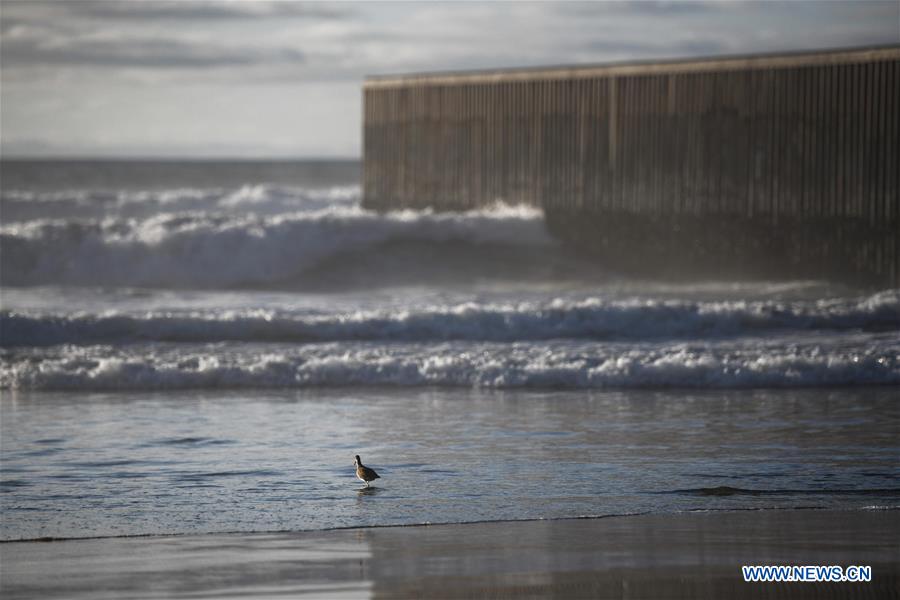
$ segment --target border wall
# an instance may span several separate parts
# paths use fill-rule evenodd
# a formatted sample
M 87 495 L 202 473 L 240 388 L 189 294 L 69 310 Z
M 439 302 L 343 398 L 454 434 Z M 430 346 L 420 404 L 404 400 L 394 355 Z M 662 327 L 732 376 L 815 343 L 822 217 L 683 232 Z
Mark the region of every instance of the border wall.
M 465 210 L 502 202 L 542 207 L 550 230 L 560 238 L 592 253 L 611 268 L 638 274 L 829 278 L 881 285 L 900 284 L 900 46 L 864 49 L 667 62 L 376 77 L 364 82 L 363 206 L 378 210 L 431 207 L 436 210 Z

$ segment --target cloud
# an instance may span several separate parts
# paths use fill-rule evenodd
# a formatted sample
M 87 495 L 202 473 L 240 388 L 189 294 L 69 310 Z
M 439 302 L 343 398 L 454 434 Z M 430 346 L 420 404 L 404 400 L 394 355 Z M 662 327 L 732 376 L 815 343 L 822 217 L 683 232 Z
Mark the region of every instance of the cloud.
M 4 0 L 4 9 L 15 14 L 41 16 L 57 15 L 66 18 L 118 21 L 156 21 L 195 22 L 296 18 L 319 19 L 340 19 L 347 13 L 344 9 L 332 4 L 279 1 L 245 0 L 218 1 L 204 0 L 65 0 L 46 1 L 36 0 Z
M 589 43 L 585 48 L 602 55 L 620 55 L 624 54 L 636 57 L 667 57 L 673 55 L 696 56 L 703 56 L 723 54 L 730 49 L 723 40 L 710 37 L 696 39 L 687 39 L 664 42 L 658 42 L 648 41 L 644 42 L 627 39 L 607 39 Z
M 203 70 L 220 67 L 242 68 L 302 65 L 306 60 L 306 54 L 295 45 L 266 43 L 263 36 L 236 36 L 219 31 L 224 19 L 275 17 L 328 12 L 293 4 L 244 2 L 216 3 L 186 1 L 182 2 L 74 1 L 69 2 L 37 3 L 12 2 L 0 16 L 0 47 L 2 51 L 4 78 L 28 78 L 35 69 L 44 75 L 55 72 L 57 76 L 73 70 L 81 77 L 84 70 L 125 71 L 132 74 L 137 70 Z M 99 23 L 96 18 L 113 19 L 112 23 Z
M 568 13 L 586 16 L 601 14 L 608 15 L 614 15 L 633 14 L 647 16 L 703 16 L 727 10 L 740 2 L 724 0 L 709 1 L 695 0 L 691 1 L 631 0 L 633 1 L 579 2 L 563 2 L 560 8 Z
M 310 4 L 284 1 L 278 2 L 244 1 L 219 2 L 192 0 L 166 1 L 168 0 L 126 1 L 97 0 L 73 2 L 68 3 L 73 13 L 80 16 L 102 19 L 117 20 L 150 19 L 174 21 L 246 20 L 251 19 L 292 18 L 341 18 L 344 13 L 334 6 L 323 4 Z
M 358 80 L 364 75 L 388 72 L 450 70 L 725 54 L 888 42 L 897 39 L 896 26 L 884 15 L 898 13 L 898 5 L 885 2 L 738 2 L 415 3 L 314 4 L 293 2 L 126 1 L 75 0 L 68 2 L 4 2 L 3 23 L 4 78 L 28 78 L 38 69 L 45 73 L 89 75 L 89 71 L 147 82 L 193 77 L 235 82 L 315 80 L 319 81 Z M 855 15 L 868 16 L 862 23 Z
M 50 43 L 46 43 L 33 36 L 21 36 L 2 41 L 2 50 L 5 61 L 19 68 L 31 66 L 179 69 L 185 69 L 282 64 L 301 64 L 305 61 L 303 52 L 290 48 L 275 48 L 243 47 L 218 43 L 201 43 L 169 38 L 71 38 Z

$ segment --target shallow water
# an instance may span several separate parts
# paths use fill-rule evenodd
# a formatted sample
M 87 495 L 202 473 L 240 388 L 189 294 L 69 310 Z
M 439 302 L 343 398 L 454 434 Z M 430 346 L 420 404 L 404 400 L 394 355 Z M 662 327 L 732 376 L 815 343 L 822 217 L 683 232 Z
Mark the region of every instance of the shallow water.
M 247 531 L 302 530 L 354 526 L 542 518 L 695 510 L 810 507 L 853 508 L 900 506 L 900 412 L 895 388 L 728 391 L 651 391 L 569 392 L 361 389 L 67 394 L 7 390 L 0 405 L 2 465 L 2 539 Z M 382 475 L 367 491 L 353 475 L 353 454 Z

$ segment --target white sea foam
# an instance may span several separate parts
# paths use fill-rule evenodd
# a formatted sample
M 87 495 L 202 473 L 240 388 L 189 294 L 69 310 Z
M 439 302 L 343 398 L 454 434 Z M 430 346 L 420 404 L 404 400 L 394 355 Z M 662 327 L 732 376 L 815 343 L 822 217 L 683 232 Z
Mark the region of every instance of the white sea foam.
M 322 342 L 355 340 L 386 341 L 518 341 L 554 339 L 647 340 L 759 335 L 781 331 L 900 331 L 900 291 L 888 291 L 861 298 L 787 302 L 767 301 L 729 301 L 709 302 L 631 298 L 625 300 L 589 299 L 555 299 L 539 302 L 470 302 L 457 304 L 343 312 L 317 313 L 259 309 L 190 311 L 150 311 L 140 314 L 116 312 L 62 314 L 6 311 L 0 314 L 0 346 L 43 346 L 61 344 L 117 344 L 153 341 L 206 342 L 233 341 L 256 342 Z
M 219 344 L 211 346 L 168 344 L 145 346 L 60 346 L 51 351 L 4 351 L 0 380 L 3 388 L 63 389 L 68 390 L 214 388 L 252 387 L 265 388 L 362 385 L 518 388 L 577 388 L 584 389 L 653 387 L 724 388 L 772 386 L 783 387 L 900 384 L 900 341 L 894 336 L 865 336 L 845 338 L 837 345 L 820 338 L 733 341 L 725 343 L 698 342 L 642 344 L 571 342 L 520 342 L 509 344 L 465 342 L 376 344 L 355 342 L 300 345 L 275 345 Z
M 310 188 L 270 185 L 249 185 L 237 188 L 179 188 L 155 190 L 66 190 L 60 191 L 4 190 L 0 196 L 0 205 L 5 223 L 44 219 L 84 219 L 108 217 L 115 218 L 145 218 L 155 215 L 189 211 L 202 212 L 238 211 L 260 215 L 319 210 L 339 206 L 352 206 L 358 204 L 360 195 L 359 186 L 336 186 L 325 188 Z
M 7 288 L 6 304 L 0 314 L 0 385 L 7 388 L 124 389 L 370 385 L 524 387 L 722 387 L 898 384 L 900 376 L 900 289 L 856 297 L 849 292 L 812 282 L 687 286 L 614 285 L 595 263 L 571 257 L 546 233 L 540 210 L 506 206 L 453 214 L 407 211 L 380 214 L 360 208 L 358 187 L 313 190 L 255 185 L 239 189 L 51 193 L 3 192 L 4 221 L 0 231 L 0 281 Z M 395 300 L 369 291 L 386 282 L 426 289 Z M 484 278 L 489 284 L 459 294 L 457 286 Z M 321 295 L 337 282 L 343 287 L 337 296 Z M 575 283 L 565 291 L 556 287 L 559 281 Z
M 339 203 L 328 207 L 274 215 L 200 211 L 157 214 L 147 218 L 45 219 L 5 224 L 0 230 L 0 276 L 4 285 L 86 285 L 226 288 L 236 286 L 283 285 L 344 254 L 367 254 L 385 245 L 401 243 L 427 245 L 457 244 L 470 247 L 550 247 L 555 244 L 544 229 L 540 212 L 530 208 L 501 206 L 490 209 L 452 214 L 406 211 L 381 214 Z

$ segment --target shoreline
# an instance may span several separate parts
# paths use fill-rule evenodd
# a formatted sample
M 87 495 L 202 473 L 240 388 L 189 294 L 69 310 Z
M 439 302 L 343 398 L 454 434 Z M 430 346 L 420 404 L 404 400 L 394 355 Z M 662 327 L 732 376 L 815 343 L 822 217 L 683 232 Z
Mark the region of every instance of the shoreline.
M 612 517 L 353 528 L 298 532 L 198 534 L 57 540 L 68 542 L 19 541 L 0 544 L 3 568 L 0 589 L 4 598 L 197 597 L 231 595 L 283 597 L 502 597 L 556 596 L 569 597 L 772 597 L 888 596 L 900 592 L 900 510 L 756 509 L 739 511 L 704 511 Z M 874 574 L 870 583 L 744 583 L 741 565 L 870 565 Z
M 152 533 L 66 537 L 56 537 L 52 536 L 16 539 L 0 539 L 0 544 L 76 542 L 149 538 L 170 538 L 197 537 L 312 534 L 346 531 L 363 531 L 373 529 L 393 529 L 456 526 L 462 527 L 483 525 L 580 521 L 642 517 L 642 516 L 675 517 L 694 514 L 715 513 L 822 511 L 838 513 L 851 512 L 883 512 L 900 511 L 899 506 L 885 506 L 838 508 L 831 508 L 815 506 L 749 508 L 700 508 L 682 511 L 664 512 L 655 512 L 649 511 L 630 513 L 565 517 L 509 519 L 491 519 L 467 521 L 428 522 L 339 526 L 316 529 L 255 530 L 243 531 L 239 530 L 202 532 Z

